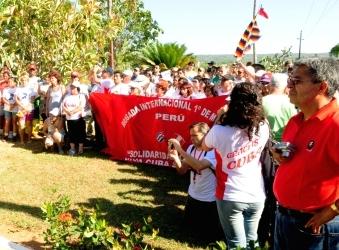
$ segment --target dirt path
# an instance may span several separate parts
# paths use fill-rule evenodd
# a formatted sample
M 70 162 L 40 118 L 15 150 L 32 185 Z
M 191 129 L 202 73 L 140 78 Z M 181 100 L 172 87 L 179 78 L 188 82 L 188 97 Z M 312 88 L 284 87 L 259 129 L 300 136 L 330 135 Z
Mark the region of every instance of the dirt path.
M 43 245 L 43 236 L 40 232 L 36 232 L 26 231 L 21 229 L 17 229 L 6 225 L 1 225 L 0 223 L 0 235 L 11 241 L 30 248 L 36 250 L 49 249 L 45 247 Z

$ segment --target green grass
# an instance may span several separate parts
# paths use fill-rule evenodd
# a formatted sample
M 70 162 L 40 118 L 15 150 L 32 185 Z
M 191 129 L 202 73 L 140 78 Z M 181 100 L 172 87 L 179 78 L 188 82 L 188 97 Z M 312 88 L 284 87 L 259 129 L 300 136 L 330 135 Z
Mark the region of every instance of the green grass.
M 145 165 L 131 165 L 121 162 L 114 162 L 93 152 L 87 152 L 81 157 L 60 156 L 56 154 L 42 152 L 41 142 L 37 141 L 28 146 L 20 147 L 15 144 L 0 142 L 0 217 L 1 225 L 0 234 L 5 234 L 1 230 L 6 227 L 7 232 L 18 231 L 33 234 L 38 240 L 42 241 L 42 233 L 46 226 L 43 220 L 40 208 L 43 202 L 56 200 L 59 195 L 69 195 L 75 208 L 81 206 L 91 208 L 98 204 L 103 212 L 106 220 L 113 226 L 117 227 L 126 222 L 141 221 L 142 217 L 153 216 L 154 226 L 160 229 L 159 239 L 151 243 L 155 247 L 161 249 L 196 249 L 203 248 L 207 246 L 183 229 L 182 220 L 188 182 L 188 178 L 177 175 L 174 169 Z

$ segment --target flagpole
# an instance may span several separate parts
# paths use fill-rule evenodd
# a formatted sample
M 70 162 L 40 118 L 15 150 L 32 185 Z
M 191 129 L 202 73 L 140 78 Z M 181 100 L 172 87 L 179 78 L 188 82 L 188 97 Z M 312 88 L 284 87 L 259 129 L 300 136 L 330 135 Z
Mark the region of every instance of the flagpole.
M 252 46 L 253 50 L 253 63 L 256 63 L 256 50 L 254 42 Z M 256 0 L 254 0 L 253 11 L 253 19 L 255 18 L 256 14 Z

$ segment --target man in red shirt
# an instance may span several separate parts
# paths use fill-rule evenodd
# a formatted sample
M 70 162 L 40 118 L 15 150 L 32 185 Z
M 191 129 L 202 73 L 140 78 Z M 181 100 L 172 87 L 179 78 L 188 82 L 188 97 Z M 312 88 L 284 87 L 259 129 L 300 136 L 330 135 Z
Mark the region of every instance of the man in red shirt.
M 274 156 L 280 163 L 276 175 L 273 189 L 278 202 L 278 207 L 276 215 L 275 240 L 274 250 L 299 249 L 339 249 L 339 123 L 339 107 L 333 95 L 339 87 L 339 61 L 332 59 L 317 59 L 306 59 L 295 63 L 288 82 L 289 94 L 290 101 L 302 111 L 290 119 L 283 133 L 282 140 L 292 144 L 294 149 L 288 148 L 282 151 L 275 150 Z

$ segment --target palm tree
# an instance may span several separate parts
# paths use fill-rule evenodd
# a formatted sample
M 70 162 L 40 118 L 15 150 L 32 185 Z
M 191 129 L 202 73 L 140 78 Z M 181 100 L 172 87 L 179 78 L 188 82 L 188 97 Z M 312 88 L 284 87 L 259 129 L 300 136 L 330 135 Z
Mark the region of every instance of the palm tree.
M 177 67 L 175 66 L 183 67 L 187 65 L 191 61 L 196 61 L 196 57 L 192 53 L 188 54 L 186 52 L 187 49 L 185 45 L 179 45 L 176 43 L 167 43 L 163 44 L 159 43 L 155 43 L 146 48 L 142 50 L 139 56 L 139 60 L 140 64 L 148 65 L 150 66 L 162 64 L 168 68 Z
M 330 51 L 330 55 L 335 57 L 339 57 L 339 44 L 337 44 L 337 45 L 333 47 Z

